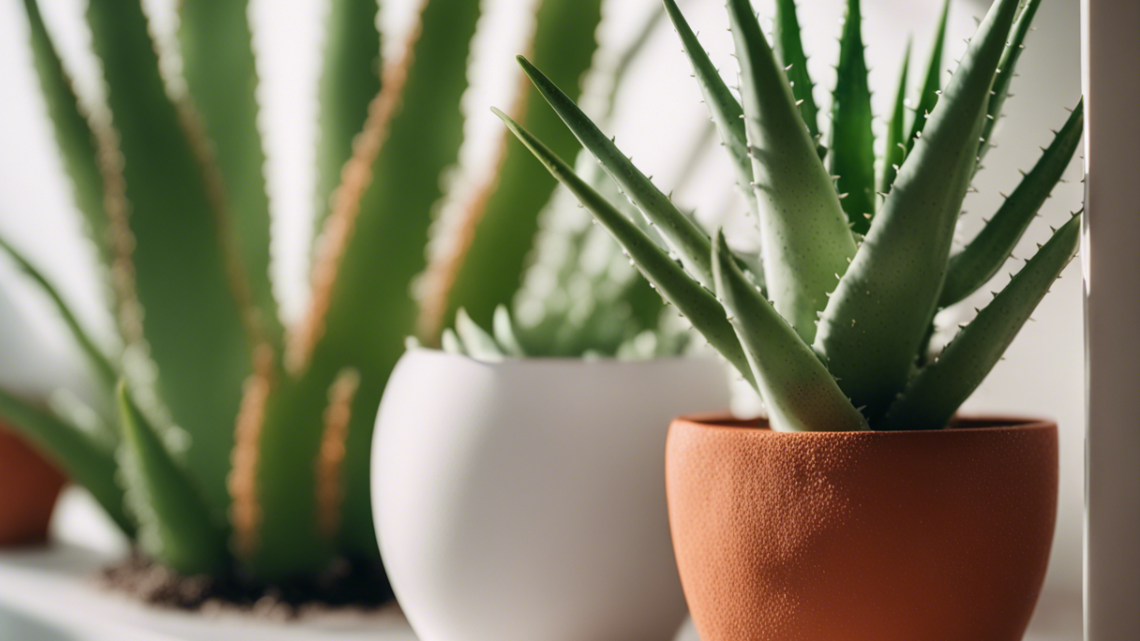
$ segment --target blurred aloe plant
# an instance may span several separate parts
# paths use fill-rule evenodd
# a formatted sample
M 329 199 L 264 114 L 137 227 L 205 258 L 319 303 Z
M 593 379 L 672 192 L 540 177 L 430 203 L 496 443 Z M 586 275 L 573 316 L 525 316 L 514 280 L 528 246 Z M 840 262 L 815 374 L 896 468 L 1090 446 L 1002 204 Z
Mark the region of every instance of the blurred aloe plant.
M 528 130 L 500 112 L 505 123 L 623 246 L 645 276 L 761 394 L 776 430 L 941 429 L 992 368 L 1077 249 L 1080 215 L 1068 219 L 978 315 L 931 361 L 926 354 L 936 311 L 963 300 L 988 282 L 1002 266 L 1065 170 L 1080 140 L 1083 116 L 1080 103 L 1047 149 L 979 234 L 960 251 L 950 253 L 962 203 L 993 134 L 1039 0 L 997 0 L 981 23 L 946 88 L 939 85 L 947 13 L 944 9 L 925 85 L 905 140 L 906 62 L 890 122 L 885 153 L 876 176 L 867 70 L 864 60 L 859 0 L 847 0 L 828 146 L 823 148 L 793 0 L 777 1 L 776 38 L 770 46 L 748 0 L 728 0 L 728 11 L 742 82 L 740 103 L 727 87 L 674 2 L 665 3 L 762 231 L 764 288 L 743 271 L 720 234 L 711 238 L 694 225 L 538 67 L 519 57 L 525 71 L 563 121 L 667 241 L 667 253 Z
M 460 242 L 426 255 L 429 236 L 446 236 L 449 228 L 432 230 L 433 210 L 445 194 L 441 177 L 457 162 L 464 118 L 459 105 L 467 86 L 468 55 L 482 8 L 472 0 L 420 0 L 415 22 L 382 66 L 377 0 L 330 0 L 319 96 L 318 180 L 320 233 L 314 243 L 311 302 L 300 321 L 287 328 L 280 322 L 269 276 L 270 215 L 263 174 L 265 156 L 258 128 L 257 75 L 245 0 L 183 0 L 179 5 L 180 76 L 171 78 L 139 0 L 90 0 L 86 16 L 108 93 L 101 112 L 89 113 L 77 97 L 35 0 L 25 0 L 35 65 L 77 205 L 107 273 L 122 347 L 113 350 L 93 339 L 45 276 L 9 242 L 0 246 L 48 294 L 102 384 L 103 396 L 87 424 L 36 399 L 0 389 L 0 411 L 92 493 L 117 524 L 153 559 L 183 574 L 234 572 L 263 584 L 313 576 L 339 557 L 379 566 L 369 502 L 369 445 L 374 417 L 386 379 L 410 334 L 432 344 L 460 304 L 487 315 L 519 287 L 529 246 L 556 182 L 504 139 L 496 177 L 458 219 Z M 601 0 L 543 0 L 537 4 L 532 53 L 559 83 L 576 89 L 594 59 Z M 571 154 L 578 145 L 544 110 L 524 109 L 532 90 L 523 82 L 511 113 L 548 138 L 557 153 Z M 662 303 L 638 290 L 644 284 L 629 278 L 608 300 L 628 305 L 629 314 L 654 321 Z M 634 43 L 617 66 L 641 46 Z

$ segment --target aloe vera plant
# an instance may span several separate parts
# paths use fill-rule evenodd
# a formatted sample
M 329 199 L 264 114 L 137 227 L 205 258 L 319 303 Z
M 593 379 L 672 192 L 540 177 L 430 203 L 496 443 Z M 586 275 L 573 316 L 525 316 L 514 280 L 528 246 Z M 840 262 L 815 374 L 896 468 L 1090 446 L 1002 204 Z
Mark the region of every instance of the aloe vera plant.
M 996 0 L 979 26 L 946 87 L 939 85 L 947 11 L 943 11 L 929 71 L 906 139 L 904 100 L 897 100 L 888 126 L 888 144 L 876 173 L 869 93 L 861 32 L 860 0 L 848 0 L 832 109 L 833 125 L 823 149 L 793 2 L 777 2 L 777 41 L 770 45 L 748 0 L 728 0 L 727 7 L 742 82 L 739 103 L 720 77 L 674 0 L 664 1 L 763 234 L 763 289 L 740 267 L 720 234 L 711 238 L 684 218 L 672 203 L 538 67 L 520 56 L 522 67 L 558 115 L 666 240 L 664 250 L 526 128 L 500 113 L 507 126 L 625 248 L 645 276 L 762 395 L 775 430 L 941 429 L 986 376 L 1078 248 L 1080 214 L 1072 215 L 937 357 L 925 357 L 935 313 L 977 291 L 1001 268 L 1067 166 L 1079 142 L 1083 115 L 1080 102 L 1037 162 L 981 232 L 960 251 L 952 253 L 952 240 L 964 198 L 990 141 L 1039 0 Z M 905 63 L 898 95 L 906 93 Z
M 270 214 L 262 168 L 266 158 L 258 129 L 257 76 L 245 1 L 187 0 L 178 4 L 182 77 L 175 78 L 152 39 L 141 0 L 91 0 L 86 16 L 107 89 L 106 113 L 90 114 L 77 97 L 35 0 L 24 0 L 36 70 L 77 204 L 107 275 L 122 349 L 95 341 L 46 276 L 12 244 L 0 240 L 0 247 L 52 300 L 103 391 L 90 426 L 39 398 L 0 389 L 0 412 L 89 491 L 119 526 L 155 561 L 182 574 L 234 575 L 262 584 L 312 578 L 341 558 L 380 568 L 369 499 L 369 446 L 374 416 L 388 373 L 431 309 L 455 310 L 454 299 L 475 307 L 499 290 L 512 292 L 521 280 L 523 248 L 511 265 L 473 283 L 415 295 L 412 285 L 430 265 L 425 251 L 436 205 L 445 196 L 440 176 L 457 162 L 464 118 L 459 106 L 465 91 L 470 44 L 482 10 L 470 0 L 423 0 L 402 42 L 381 65 L 377 0 L 330 0 L 319 99 L 318 179 L 320 232 L 314 243 L 311 303 L 299 321 L 287 327 L 280 321 L 269 275 Z M 599 0 L 543 0 L 538 6 L 533 53 L 560 83 L 575 86 L 592 61 L 600 9 Z M 522 240 L 530 236 L 556 181 L 508 155 L 494 199 L 515 218 L 486 214 L 470 250 L 435 257 L 454 278 L 466 263 L 481 270 L 482 244 L 507 231 Z M 524 110 L 525 95 L 511 112 L 541 132 L 548 119 L 540 110 Z M 561 154 L 573 151 L 573 138 L 551 143 Z M 420 338 L 434 343 L 439 331 L 423 330 Z M 516 230 L 518 216 L 532 221 Z

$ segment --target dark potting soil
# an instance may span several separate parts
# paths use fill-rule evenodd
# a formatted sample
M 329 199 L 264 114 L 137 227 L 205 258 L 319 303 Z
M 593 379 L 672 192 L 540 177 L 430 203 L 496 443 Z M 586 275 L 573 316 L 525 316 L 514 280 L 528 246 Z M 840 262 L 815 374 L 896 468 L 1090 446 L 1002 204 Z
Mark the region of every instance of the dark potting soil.
M 151 561 L 141 554 L 134 553 L 115 565 L 105 568 L 99 578 L 104 587 L 131 595 L 147 603 L 168 608 L 194 611 L 239 610 L 274 618 L 294 618 L 309 610 L 347 609 L 376 610 L 392 601 L 392 591 L 381 569 L 373 563 L 340 560 L 318 576 L 271 585 L 243 580 L 238 576 L 180 575 Z

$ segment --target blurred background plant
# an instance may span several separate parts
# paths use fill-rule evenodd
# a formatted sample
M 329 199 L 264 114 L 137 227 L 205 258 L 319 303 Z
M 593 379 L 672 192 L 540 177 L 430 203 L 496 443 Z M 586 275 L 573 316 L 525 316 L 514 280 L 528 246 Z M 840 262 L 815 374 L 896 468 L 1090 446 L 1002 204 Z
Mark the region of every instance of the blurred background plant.
M 77 389 L 0 389 L 0 412 L 81 484 L 149 558 L 179 573 L 231 576 L 259 585 L 312 579 L 347 559 L 353 567 L 380 569 L 368 494 L 370 438 L 378 400 L 407 335 L 433 345 L 460 304 L 483 317 L 518 290 L 543 210 L 550 209 L 531 272 L 548 271 L 547 282 L 528 276 L 522 299 L 541 302 L 519 334 L 553 354 L 581 352 L 585 343 L 613 354 L 619 342 L 656 326 L 662 305 L 605 238 L 590 232 L 589 218 L 558 198 L 548 207 L 556 183 L 503 138 L 485 178 L 460 192 L 451 178 L 464 138 L 461 103 L 468 86 L 469 53 L 482 9 L 470 0 L 420 1 L 401 42 L 386 43 L 383 66 L 375 0 L 330 0 L 319 87 L 316 179 L 318 201 L 309 304 L 297 320 L 283 324 L 270 273 L 270 205 L 263 170 L 267 157 L 259 126 L 258 75 L 246 1 L 188 0 L 178 4 L 176 39 L 159 39 L 142 1 L 91 0 L 86 12 L 91 47 L 101 66 L 105 103 L 80 98 L 35 0 L 24 0 L 35 68 L 85 231 L 96 250 L 117 335 L 111 342 L 95 337 L 43 270 L 14 244 L 0 240 L 0 247 L 47 297 L 87 361 Z M 600 0 L 543 0 L 531 6 L 530 52 L 566 85 L 576 88 L 597 57 L 594 82 L 603 110 L 661 16 L 655 10 L 623 51 L 598 55 L 595 36 L 601 17 Z M 533 90 L 519 82 L 511 111 L 571 155 L 577 144 L 546 111 L 525 109 Z

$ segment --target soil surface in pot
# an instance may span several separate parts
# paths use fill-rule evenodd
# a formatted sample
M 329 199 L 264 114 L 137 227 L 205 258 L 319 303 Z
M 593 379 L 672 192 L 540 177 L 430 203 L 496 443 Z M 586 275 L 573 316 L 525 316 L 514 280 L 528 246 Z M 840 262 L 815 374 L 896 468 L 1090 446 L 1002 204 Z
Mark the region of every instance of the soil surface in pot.
M 243 611 L 268 618 L 293 619 L 310 612 L 334 609 L 376 610 L 392 602 L 392 591 L 382 570 L 373 563 L 340 560 L 322 574 L 311 578 L 272 585 L 247 581 L 237 576 L 181 576 L 135 552 L 118 564 L 105 568 L 98 578 L 101 585 L 110 590 L 126 593 L 149 604 L 174 609 L 205 612 L 225 610 Z

